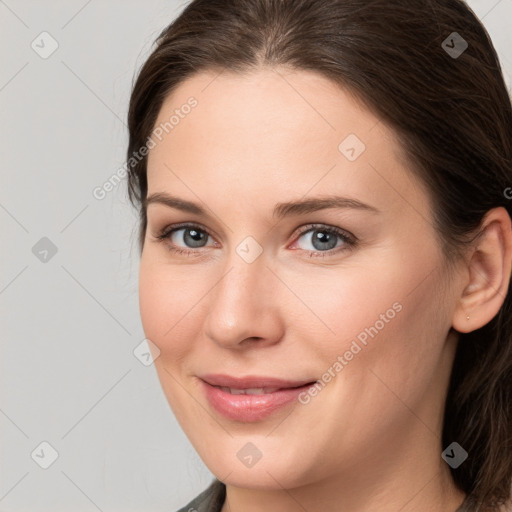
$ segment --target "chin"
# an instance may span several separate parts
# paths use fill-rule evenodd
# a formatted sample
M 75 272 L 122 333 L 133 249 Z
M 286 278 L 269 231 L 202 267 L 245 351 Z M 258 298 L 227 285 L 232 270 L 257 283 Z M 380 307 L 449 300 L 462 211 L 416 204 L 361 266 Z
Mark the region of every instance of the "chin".
M 282 488 L 292 488 L 304 485 L 309 472 L 300 451 L 300 447 L 292 449 L 292 453 L 298 454 L 294 460 L 282 456 L 284 451 L 271 445 L 270 439 L 257 440 L 250 436 L 241 437 L 236 436 L 217 446 L 215 453 L 210 450 L 207 456 L 201 458 L 210 471 L 220 480 L 224 483 L 238 487 L 257 490 L 282 490 Z

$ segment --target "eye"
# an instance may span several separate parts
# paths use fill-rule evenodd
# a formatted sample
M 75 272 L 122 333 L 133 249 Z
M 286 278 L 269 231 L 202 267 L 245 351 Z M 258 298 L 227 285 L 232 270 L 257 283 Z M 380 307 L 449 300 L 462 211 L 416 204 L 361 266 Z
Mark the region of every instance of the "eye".
M 208 239 L 210 236 L 206 230 L 195 224 L 182 224 L 165 227 L 156 237 L 158 241 L 166 241 L 170 251 L 181 254 L 192 255 L 192 254 L 199 255 L 200 251 L 194 250 L 205 247 Z M 185 244 L 185 247 L 181 247 L 178 242 Z
M 340 229 L 332 226 L 318 225 L 310 225 L 303 228 L 297 241 L 304 237 L 307 243 L 302 249 L 313 252 L 309 257 L 324 257 L 355 247 L 356 243 L 355 237 Z

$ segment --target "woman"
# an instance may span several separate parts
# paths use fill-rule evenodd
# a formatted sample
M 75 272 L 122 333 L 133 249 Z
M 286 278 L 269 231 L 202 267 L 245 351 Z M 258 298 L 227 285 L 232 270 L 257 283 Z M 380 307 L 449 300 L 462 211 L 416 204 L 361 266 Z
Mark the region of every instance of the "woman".
M 495 50 L 479 20 L 460 0 L 193 0 L 162 34 L 135 82 L 129 107 L 129 197 L 140 212 L 140 308 L 144 331 L 158 357 L 154 361 L 166 397 L 180 425 L 216 479 L 208 489 L 181 510 L 206 511 L 467 511 L 510 510 L 512 467 L 512 320 L 510 284 L 512 257 L 512 109 Z

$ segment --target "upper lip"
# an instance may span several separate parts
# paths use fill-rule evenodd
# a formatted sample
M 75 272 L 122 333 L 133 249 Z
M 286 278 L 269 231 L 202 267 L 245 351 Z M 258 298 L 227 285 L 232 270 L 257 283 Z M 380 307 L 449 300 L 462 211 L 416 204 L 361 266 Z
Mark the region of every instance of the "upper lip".
M 286 380 L 277 378 L 261 376 L 255 376 L 235 377 L 219 374 L 210 374 L 199 377 L 204 381 L 213 386 L 229 387 L 235 389 L 262 388 L 291 388 L 303 386 L 317 381 L 315 379 L 295 380 Z

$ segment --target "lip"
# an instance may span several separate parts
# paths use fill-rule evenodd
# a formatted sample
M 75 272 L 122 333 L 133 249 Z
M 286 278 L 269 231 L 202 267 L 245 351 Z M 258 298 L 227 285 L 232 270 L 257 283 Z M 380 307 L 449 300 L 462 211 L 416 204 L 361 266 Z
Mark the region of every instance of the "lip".
M 318 381 L 311 379 L 298 381 L 258 376 L 249 376 L 238 378 L 225 375 L 205 375 L 200 378 L 202 387 L 206 397 L 211 406 L 218 412 L 229 419 L 244 422 L 260 421 L 268 417 L 278 410 L 296 401 L 301 393 Z M 275 391 L 256 395 L 233 394 L 220 388 L 227 387 L 236 389 L 259 388 L 279 388 Z

